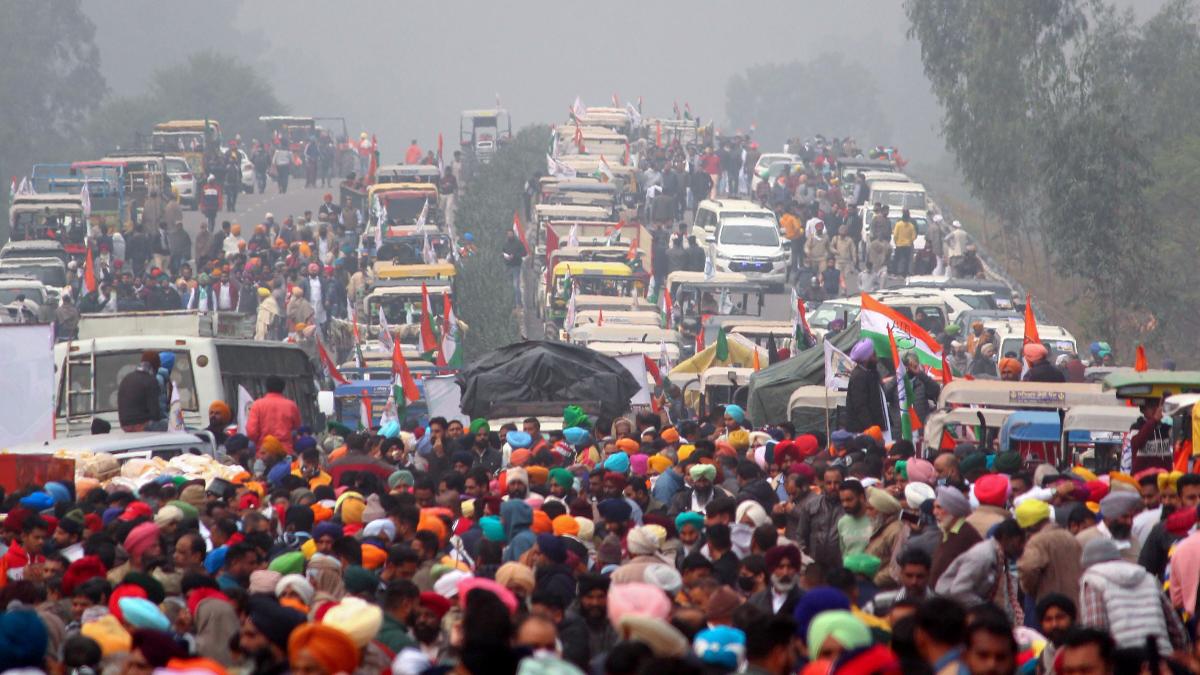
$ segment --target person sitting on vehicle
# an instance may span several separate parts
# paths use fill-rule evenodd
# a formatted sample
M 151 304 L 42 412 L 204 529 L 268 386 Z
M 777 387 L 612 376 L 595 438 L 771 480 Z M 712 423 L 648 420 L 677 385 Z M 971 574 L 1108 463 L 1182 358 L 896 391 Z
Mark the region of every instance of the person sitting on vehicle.
M 973 244 L 968 244 L 965 248 L 964 254 L 954 267 L 954 276 L 962 278 L 980 278 L 983 274 L 983 269 L 982 264 L 977 255 L 977 247 Z
M 1053 365 L 1048 359 L 1049 352 L 1045 346 L 1039 343 L 1029 343 L 1024 346 L 1022 350 L 1023 357 L 1028 365 L 1028 370 L 1021 379 L 1025 381 L 1038 382 L 1065 382 L 1065 377 L 1062 372 Z
M 295 402 L 284 396 L 285 382 L 281 377 L 272 375 L 267 378 L 265 384 L 267 393 L 252 404 L 249 410 L 246 427 L 246 434 L 258 447 L 266 436 L 273 436 L 281 442 L 290 455 L 293 444 L 293 431 L 303 424 L 298 407 Z
M 122 379 L 119 385 L 117 398 L 118 418 L 122 430 L 126 432 L 143 431 L 156 422 L 164 418 L 159 403 L 159 388 L 156 374 L 160 366 L 159 354 L 150 349 L 142 353 L 139 365 Z

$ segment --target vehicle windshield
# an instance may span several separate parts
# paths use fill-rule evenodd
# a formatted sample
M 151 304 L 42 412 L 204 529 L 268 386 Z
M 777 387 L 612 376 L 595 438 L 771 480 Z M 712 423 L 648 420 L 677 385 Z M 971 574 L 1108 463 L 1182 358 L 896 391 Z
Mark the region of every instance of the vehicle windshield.
M 630 277 L 573 276 L 572 280 L 579 294 L 588 295 L 596 295 L 618 297 L 628 297 L 633 295 L 634 285 L 635 280 Z M 565 276 L 558 276 L 555 281 L 557 287 L 564 296 Z
M 415 224 L 427 201 L 426 196 L 413 197 L 389 198 L 385 196 L 383 199 L 387 217 L 397 225 Z
M 831 321 L 838 319 L 844 319 L 847 325 L 857 319 L 861 307 L 852 305 L 838 304 L 823 304 L 813 311 L 812 315 L 808 317 L 809 327 L 826 329 Z
M 1049 350 L 1048 362 L 1053 363 L 1060 354 L 1076 354 L 1076 346 L 1071 340 L 1061 339 L 1043 339 L 1042 344 Z M 1014 337 L 1006 337 L 1001 343 L 998 358 L 1012 353 L 1018 359 L 1023 347 L 1023 337 L 1018 335 Z
M 964 294 L 957 295 L 956 293 L 955 297 L 969 306 L 973 309 L 997 309 L 996 303 L 994 297 L 990 295 Z
M 710 287 L 704 289 L 682 286 L 676 298 L 684 315 L 707 314 L 719 314 L 725 316 L 761 316 L 764 303 L 763 293 L 743 290 L 714 290 Z
M 26 299 L 34 302 L 40 304 L 44 303 L 43 290 L 37 287 L 26 287 L 24 288 L 0 288 L 0 304 L 6 305 L 17 300 L 18 296 L 23 295 Z
M 165 159 L 165 165 L 166 171 L 173 174 L 184 173 L 190 173 L 190 168 L 185 160 L 179 159 Z
M 922 191 L 897 191 L 875 191 L 871 197 L 872 201 L 888 205 L 891 208 L 925 209 L 926 205 L 925 193 Z
M 64 249 L 58 247 L 48 248 L 11 248 L 6 251 L 0 250 L 0 259 L 25 258 L 52 258 L 67 262 L 68 257 Z M 27 219 L 20 217 L 30 214 L 21 214 L 14 223 L 14 231 L 31 237 L 36 235 L 40 232 L 51 231 L 57 232 L 60 228 L 58 223 L 51 221 L 50 225 L 45 224 L 45 219 L 39 216 L 35 219 Z M 82 229 L 82 220 L 75 221 L 68 216 L 65 226 L 69 232 L 73 225 L 78 225 L 77 229 Z M 35 222 L 35 230 L 26 230 L 30 222 Z M 84 239 L 80 234 L 79 241 Z M 46 228 L 46 230 L 40 230 L 36 228 Z
M 61 287 L 67 284 L 65 269 L 59 266 L 47 265 L 2 265 L 0 269 L 0 274 L 32 277 L 37 279 L 47 286 L 52 287 Z
M 794 165 L 794 163 L 790 161 L 783 161 L 781 162 L 776 162 L 770 165 L 768 169 L 768 177 L 772 179 L 778 178 L 780 176 L 789 173 L 788 169 Z
M 722 225 L 720 232 L 720 244 L 778 247 L 779 243 L 778 230 L 774 227 L 765 227 L 761 225 L 731 225 Z
M 412 295 L 391 295 L 369 299 L 370 321 L 372 325 L 377 324 L 379 308 L 382 306 L 389 325 L 415 325 L 421 322 L 421 295 L 417 293 Z M 439 295 L 430 293 L 431 314 L 431 322 L 435 327 L 440 328 L 440 317 L 444 303 Z
M 65 383 L 70 393 L 71 415 L 91 414 L 116 411 L 119 385 L 123 378 L 137 368 L 142 354 L 140 350 L 104 352 L 95 356 L 96 371 L 94 381 L 96 389 L 94 403 L 86 392 L 92 388 L 93 379 L 90 368 L 86 365 L 72 365 L 69 372 L 71 381 Z M 184 350 L 172 350 L 177 359 L 171 373 L 171 379 L 178 391 L 182 410 L 195 412 L 199 409 L 189 351 Z M 58 410 L 60 415 L 66 415 L 65 399 L 60 388 Z
M 199 131 L 194 132 L 175 132 L 163 134 L 159 133 L 152 134 L 152 146 L 154 150 L 159 151 L 171 152 L 175 151 L 182 152 L 203 152 L 205 144 L 205 134 Z

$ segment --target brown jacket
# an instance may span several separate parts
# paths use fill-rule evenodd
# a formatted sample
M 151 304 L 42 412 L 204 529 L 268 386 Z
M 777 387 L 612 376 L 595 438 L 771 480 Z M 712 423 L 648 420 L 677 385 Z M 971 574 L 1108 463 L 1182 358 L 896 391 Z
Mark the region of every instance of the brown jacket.
M 1079 582 L 1082 572 L 1080 561 L 1082 548 L 1074 536 L 1053 522 L 1049 522 L 1027 540 L 1022 556 L 1016 562 L 1022 590 L 1036 601 L 1051 593 L 1060 593 L 1072 599 L 1079 598 Z
M 891 574 L 890 564 L 903 524 L 896 515 L 891 515 L 891 520 L 881 527 L 877 528 L 873 533 L 864 552 L 880 559 L 883 563 L 874 578 L 875 585 L 883 589 L 896 587 L 897 583 Z
M 991 528 L 1008 518 L 1013 516 L 1007 509 L 990 505 L 981 505 L 967 517 L 967 522 L 972 525 L 981 537 L 985 537 Z
M 957 557 L 982 540 L 980 534 L 964 519 L 951 527 L 950 532 L 943 534 L 943 539 L 932 556 L 932 565 L 929 586 L 934 587 L 941 575 Z

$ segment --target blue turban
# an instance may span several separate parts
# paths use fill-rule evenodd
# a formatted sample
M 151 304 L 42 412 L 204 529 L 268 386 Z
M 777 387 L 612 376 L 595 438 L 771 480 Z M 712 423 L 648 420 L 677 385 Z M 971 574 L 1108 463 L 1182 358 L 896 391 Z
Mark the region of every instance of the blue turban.
M 115 519 L 122 514 L 124 509 L 120 507 L 108 507 L 102 514 L 102 523 L 106 526 L 111 523 L 111 521 Z
M 45 491 L 52 496 L 55 504 L 71 501 L 70 492 L 67 486 L 58 482 L 50 482 L 45 485 Z
M 323 536 L 332 536 L 335 540 L 343 537 L 343 531 L 341 527 L 329 521 L 325 521 L 318 524 L 313 528 L 312 535 L 313 540 L 318 540 Z
M 822 612 L 832 610 L 850 610 L 849 598 L 841 591 L 829 586 L 821 586 L 808 591 L 795 606 L 793 617 L 797 625 L 795 635 L 803 639 L 807 639 L 808 628 L 813 619 Z
M 49 639 L 48 632 L 41 618 L 33 611 L 23 609 L 0 613 L 0 669 L 43 668 Z
M 119 600 L 118 604 L 122 615 L 127 623 L 136 628 L 143 628 L 165 632 L 170 629 L 170 622 L 160 609 L 148 599 L 136 597 L 124 597 Z
M 34 492 L 19 500 L 20 505 L 35 512 L 43 511 L 53 507 L 55 500 L 48 492 Z
M 315 437 L 311 436 L 302 436 L 295 441 L 294 446 L 295 453 L 298 454 L 307 450 L 317 448 L 317 442 Z
M 735 404 L 729 404 L 725 406 L 725 414 L 733 419 L 740 424 L 744 422 L 745 418 L 745 412 L 741 407 Z
M 537 534 L 536 542 L 539 550 L 546 558 L 555 563 L 565 563 L 567 551 L 564 543 L 558 536 L 548 533 Z
M 571 427 L 563 430 L 564 438 L 568 444 L 577 447 L 584 445 L 590 439 L 587 430 L 579 427 Z
M 600 515 L 605 521 L 614 522 L 625 522 L 629 520 L 632 514 L 632 508 L 628 502 L 622 498 L 610 498 L 599 502 L 597 506 Z
M 497 542 L 504 542 L 506 538 L 502 522 L 499 516 L 494 515 L 485 516 L 479 520 L 479 525 L 485 538 L 490 541 Z
M 400 431 L 400 423 L 396 420 L 390 420 L 381 426 L 378 432 L 380 436 L 387 438 L 393 438 L 397 437 Z
M 686 525 L 692 525 L 699 531 L 703 531 L 705 522 L 704 517 L 699 512 L 691 511 L 685 511 L 678 514 L 675 520 L 676 532 L 680 531 Z
M 745 651 L 746 639 L 745 633 L 741 630 L 727 626 L 717 626 L 698 632 L 694 639 L 694 650 L 697 656 L 705 663 L 719 666 L 730 671 L 737 670 L 740 664 L 740 660 Z
M 268 472 L 267 477 L 268 483 L 273 487 L 279 487 L 291 472 L 291 463 L 285 459 L 276 463 Z
M 628 474 L 630 466 L 630 457 L 624 452 L 617 452 L 610 456 L 604 461 L 603 466 L 604 470 L 612 471 L 623 474 Z
M 532 443 L 531 435 L 521 431 L 511 431 L 506 434 L 506 441 L 511 449 L 529 448 Z

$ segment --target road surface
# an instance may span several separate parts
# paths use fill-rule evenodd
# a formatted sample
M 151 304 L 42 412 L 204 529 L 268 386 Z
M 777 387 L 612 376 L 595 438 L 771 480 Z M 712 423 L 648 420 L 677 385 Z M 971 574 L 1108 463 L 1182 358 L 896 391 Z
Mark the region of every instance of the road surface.
M 326 192 L 331 193 L 337 200 L 338 188 L 304 189 L 302 177 L 298 184 L 292 181 L 286 194 L 280 194 L 274 183 L 269 183 L 264 194 L 243 194 L 239 196 L 236 213 L 223 212 L 219 213 L 215 223 L 219 229 L 221 221 L 228 220 L 232 223 L 239 223 L 242 227 L 242 237 L 248 240 L 253 233 L 254 226 L 263 222 L 268 211 L 273 214 L 277 223 L 282 223 L 286 217 L 300 218 L 306 210 L 317 211 Z M 193 241 L 205 219 L 200 211 L 184 211 L 184 228 Z

